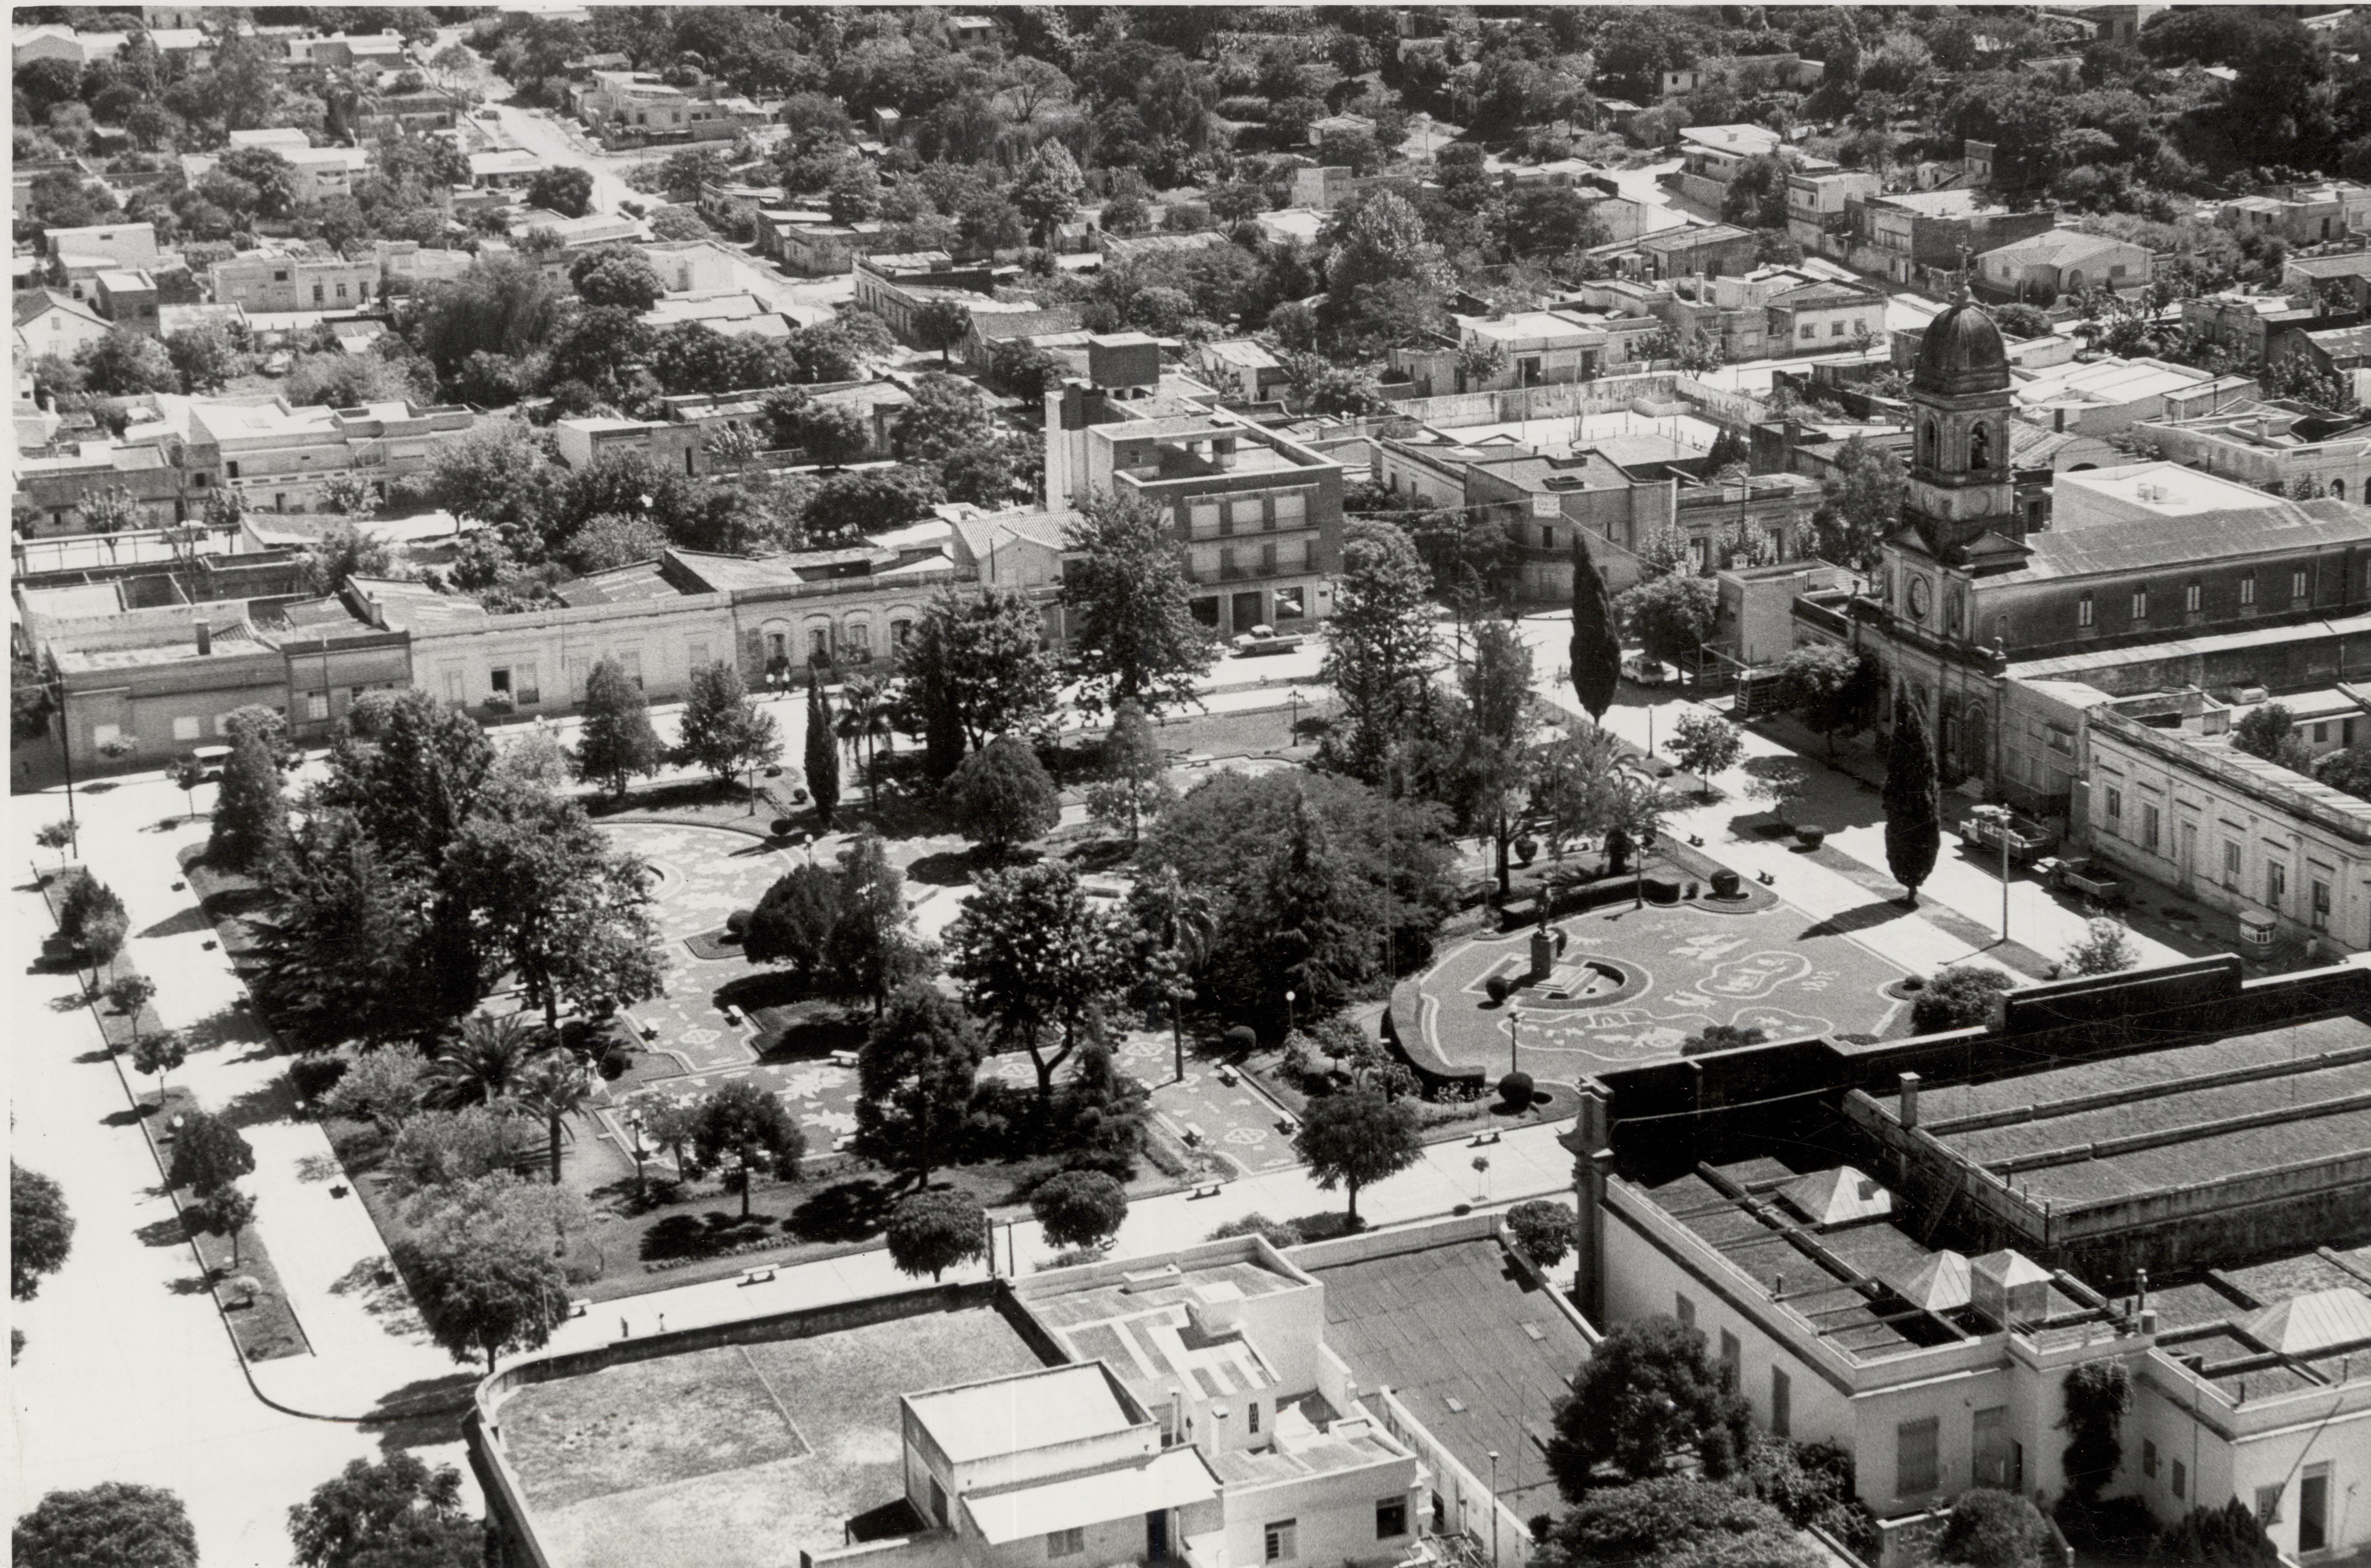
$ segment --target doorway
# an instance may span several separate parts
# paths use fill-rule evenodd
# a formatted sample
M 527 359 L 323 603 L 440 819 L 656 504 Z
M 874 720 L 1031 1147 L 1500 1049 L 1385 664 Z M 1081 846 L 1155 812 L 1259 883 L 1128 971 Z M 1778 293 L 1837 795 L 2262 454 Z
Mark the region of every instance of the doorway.
M 1146 1515 L 1147 1556 L 1150 1562 L 1162 1562 L 1170 1557 L 1169 1529 L 1166 1510 L 1152 1510 Z
M 1231 605 L 1232 630 L 1238 633 L 1247 630 L 1253 626 L 1263 622 L 1265 617 L 1266 595 L 1261 591 L 1233 594 Z

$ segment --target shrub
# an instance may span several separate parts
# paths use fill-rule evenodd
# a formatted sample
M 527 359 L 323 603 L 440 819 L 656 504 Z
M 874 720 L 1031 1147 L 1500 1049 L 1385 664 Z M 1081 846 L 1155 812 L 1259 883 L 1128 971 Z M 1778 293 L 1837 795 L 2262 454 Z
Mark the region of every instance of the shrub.
M 1303 1239 L 1298 1228 L 1290 1222 L 1276 1222 L 1258 1213 L 1253 1213 L 1220 1225 L 1210 1233 L 1209 1239 L 1216 1240 L 1252 1235 L 1261 1236 L 1273 1246 L 1284 1248 L 1301 1244 Z
M 1961 965 L 1944 969 L 1929 978 L 1913 1004 L 1912 1022 L 1915 1032 L 1926 1033 L 1978 1026 L 1987 1021 L 1993 997 L 2015 988 L 2016 982 L 2004 972 L 1982 966 Z
M 789 817 L 775 817 L 770 824 L 770 833 L 777 837 L 788 837 L 796 828 L 796 822 Z
M 1486 984 L 1486 994 L 1493 1004 L 1504 1004 L 1513 990 L 1511 984 L 1502 974 L 1490 975 Z
M 1064 1249 L 1099 1248 L 1109 1242 L 1126 1218 L 1129 1205 L 1118 1180 L 1099 1170 L 1072 1170 L 1058 1173 L 1040 1184 L 1031 1197 L 1031 1207 L 1048 1242 Z
M 601 1056 L 598 1070 L 605 1080 L 614 1081 L 631 1069 L 633 1054 L 622 1045 L 613 1045 Z
M 309 1054 L 298 1056 L 287 1068 L 291 1088 L 305 1101 L 318 1101 L 334 1088 L 346 1074 L 349 1065 L 345 1058 L 330 1054 Z
M 724 928 L 728 935 L 737 939 L 745 936 L 752 918 L 751 911 L 736 910 L 729 914 Z
M 2035 1505 L 2019 1495 L 1994 1488 L 1977 1487 L 1961 1493 L 1955 1502 L 1934 1555 L 1937 1563 L 1964 1564 L 1971 1568 L 2022 1568 L 2038 1563 L 2049 1533 Z
M 1246 1054 L 1256 1049 L 1258 1044 L 1256 1032 L 1248 1025 L 1238 1024 L 1228 1029 L 1223 1037 L 1223 1043 L 1226 1050 L 1232 1054 Z
M 1520 1071 L 1511 1071 L 1498 1080 L 1498 1090 L 1503 1102 L 1515 1108 L 1523 1109 L 1530 1107 L 1533 1101 L 1535 1090 L 1533 1080 L 1530 1075 Z
M 1506 1214 L 1507 1227 L 1519 1249 L 1541 1269 L 1552 1268 L 1571 1251 L 1577 1222 L 1573 1210 L 1560 1204 L 1543 1200 L 1532 1200 L 1516 1205 Z

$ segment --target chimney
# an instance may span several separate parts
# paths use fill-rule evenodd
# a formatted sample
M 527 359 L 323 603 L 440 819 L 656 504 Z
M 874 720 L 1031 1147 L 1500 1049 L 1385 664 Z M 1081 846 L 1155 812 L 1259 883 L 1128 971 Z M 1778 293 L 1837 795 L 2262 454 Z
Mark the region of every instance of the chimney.
M 1899 1075 L 1899 1120 L 1904 1130 L 1914 1129 L 1918 1124 L 1920 1075 L 1914 1072 L 1904 1072 Z
M 195 645 L 197 655 L 207 656 L 211 654 L 212 639 L 210 627 L 204 621 L 200 621 L 195 624 Z

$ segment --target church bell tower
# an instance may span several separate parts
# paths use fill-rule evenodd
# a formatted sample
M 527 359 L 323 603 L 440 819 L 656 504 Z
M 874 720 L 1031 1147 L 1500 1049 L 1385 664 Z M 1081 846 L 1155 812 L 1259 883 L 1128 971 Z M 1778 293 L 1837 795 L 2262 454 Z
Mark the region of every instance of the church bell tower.
M 1915 529 L 1937 557 L 1951 556 L 1988 530 L 2021 539 L 2023 527 L 2016 506 L 2010 456 L 2011 381 L 2005 342 L 1989 316 L 1968 297 L 1963 284 L 1954 303 L 1929 324 L 1920 346 L 1907 398 L 1913 411 L 1913 450 L 1903 522 Z

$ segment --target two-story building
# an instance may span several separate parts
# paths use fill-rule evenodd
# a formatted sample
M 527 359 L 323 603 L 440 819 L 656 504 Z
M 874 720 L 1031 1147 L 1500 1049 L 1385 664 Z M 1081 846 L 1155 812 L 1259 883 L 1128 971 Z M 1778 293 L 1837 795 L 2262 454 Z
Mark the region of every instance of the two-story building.
M 425 474 L 442 451 L 467 439 L 476 421 L 468 407 L 389 402 L 346 409 L 274 403 L 255 405 L 193 399 L 187 411 L 186 463 L 194 474 L 204 474 L 211 484 L 232 492 L 252 510 L 303 511 L 318 509 L 330 479 L 359 480 L 381 490 L 390 479 Z
M 356 310 L 368 306 L 380 290 L 383 271 L 376 258 L 350 260 L 336 257 L 252 252 L 213 263 L 208 271 L 210 291 L 215 303 L 235 305 L 250 313 Z
M 1860 271 L 1882 273 L 1891 282 L 1920 283 L 1929 272 L 1958 272 L 1967 254 L 1979 254 L 2052 230 L 2056 219 L 2051 211 L 2009 211 L 1975 188 L 1960 187 L 1873 195 L 1847 201 L 1854 236 L 1846 261 Z
M 2330 414 L 2296 402 L 2242 398 L 2217 411 L 2188 418 L 2143 421 L 2135 432 L 2172 461 L 2266 489 L 2279 487 L 2291 491 L 2303 480 L 2339 500 L 2371 501 L 2371 417 L 2361 413 Z
M 1876 171 L 1846 169 L 1812 170 L 1792 169 L 1787 179 L 1787 228 L 1789 236 L 1805 250 L 1840 259 L 1848 253 L 1852 223 L 1848 203 L 1880 194 L 1883 179 Z
M 1219 633 L 1234 634 L 1263 624 L 1298 629 L 1332 615 L 1332 577 L 1340 565 L 1343 467 L 1289 436 L 1220 409 L 1162 396 L 1159 344 L 1139 333 L 1099 336 L 1089 344 L 1090 377 L 1068 380 L 1046 393 L 1046 494 L 1049 506 L 1077 507 L 1097 491 L 1151 502 L 1168 518 L 1197 589 L 1191 606 L 1197 620 Z
M 2344 179 L 2269 184 L 2255 194 L 2224 202 L 2218 210 L 2218 222 L 2242 233 L 2279 238 L 2293 246 L 2311 246 L 2345 238 L 2350 234 L 2371 229 L 2371 189 Z

